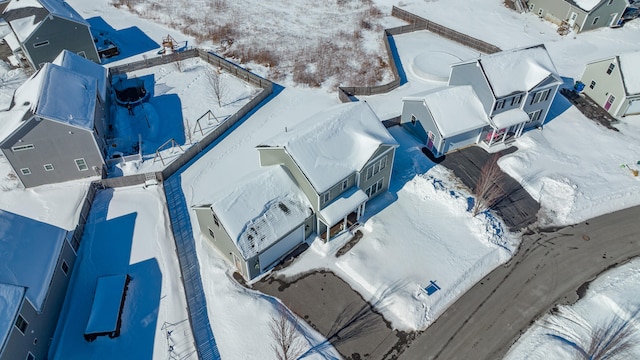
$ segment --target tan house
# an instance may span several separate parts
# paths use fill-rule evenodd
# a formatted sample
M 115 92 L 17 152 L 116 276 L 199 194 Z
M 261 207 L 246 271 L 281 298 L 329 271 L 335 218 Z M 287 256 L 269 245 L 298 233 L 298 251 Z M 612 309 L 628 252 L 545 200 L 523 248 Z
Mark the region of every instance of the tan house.
M 581 80 L 585 85 L 583 92 L 601 106 L 614 117 L 621 118 L 630 115 L 640 115 L 640 52 L 635 52 L 616 56 L 596 61 L 586 64 L 586 66 Z
M 361 217 L 369 200 L 388 191 L 397 143 L 365 101 L 338 105 L 317 114 L 258 146 L 260 168 L 243 182 L 223 191 L 209 204 L 194 207 L 201 232 L 235 265 L 245 278 L 252 279 L 271 268 L 314 233 L 326 241 L 345 231 Z

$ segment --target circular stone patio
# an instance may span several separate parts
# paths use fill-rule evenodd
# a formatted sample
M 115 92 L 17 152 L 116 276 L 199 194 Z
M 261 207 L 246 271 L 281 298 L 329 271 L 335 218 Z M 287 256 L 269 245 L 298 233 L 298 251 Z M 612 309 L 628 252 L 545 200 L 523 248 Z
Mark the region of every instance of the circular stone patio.
M 432 81 L 447 82 L 449 78 L 450 70 L 450 65 L 456 63 L 463 61 L 460 57 L 450 53 L 441 51 L 430 51 L 416 55 L 411 64 L 411 68 L 414 73 L 419 79 Z

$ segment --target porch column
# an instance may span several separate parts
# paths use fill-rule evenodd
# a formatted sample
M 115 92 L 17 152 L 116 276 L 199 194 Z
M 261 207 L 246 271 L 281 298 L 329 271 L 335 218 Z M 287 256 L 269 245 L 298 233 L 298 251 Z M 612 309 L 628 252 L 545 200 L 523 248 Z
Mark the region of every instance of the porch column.
M 488 145 L 489 146 L 491 146 L 492 145 L 494 141 L 494 137 L 496 132 L 494 128 L 492 128 L 490 139 Z
M 327 226 L 326 235 L 326 243 L 328 243 L 330 239 L 330 234 L 331 228 L 328 224 Z
M 347 216 L 345 216 L 343 220 L 343 227 L 342 225 L 343 230 L 346 230 L 347 228 Z
M 365 210 L 366 206 L 366 200 L 362 205 L 361 216 L 364 215 Z M 359 220 L 360 217 L 359 216 L 357 220 Z

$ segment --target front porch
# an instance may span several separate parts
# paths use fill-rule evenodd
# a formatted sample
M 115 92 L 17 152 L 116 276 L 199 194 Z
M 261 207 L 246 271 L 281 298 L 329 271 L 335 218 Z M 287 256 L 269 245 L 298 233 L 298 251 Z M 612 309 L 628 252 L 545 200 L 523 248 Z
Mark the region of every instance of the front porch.
M 327 231 L 324 232 L 319 236 L 326 242 L 333 238 L 345 230 L 347 230 L 357 223 L 359 217 L 356 212 L 352 212 L 342 221 L 332 226 L 327 233 Z

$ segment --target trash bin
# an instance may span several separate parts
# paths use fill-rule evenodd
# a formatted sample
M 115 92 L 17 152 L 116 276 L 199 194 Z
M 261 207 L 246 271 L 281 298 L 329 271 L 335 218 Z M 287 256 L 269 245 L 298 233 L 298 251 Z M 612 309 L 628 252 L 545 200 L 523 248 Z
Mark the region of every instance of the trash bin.
M 574 89 L 578 92 L 580 92 L 584 90 L 585 84 L 580 81 L 577 81 L 574 86 Z

